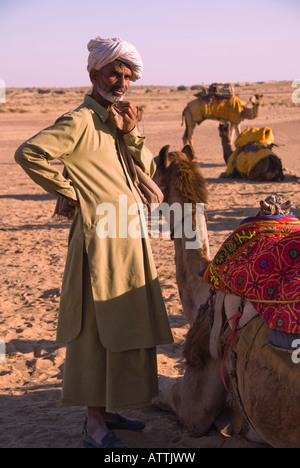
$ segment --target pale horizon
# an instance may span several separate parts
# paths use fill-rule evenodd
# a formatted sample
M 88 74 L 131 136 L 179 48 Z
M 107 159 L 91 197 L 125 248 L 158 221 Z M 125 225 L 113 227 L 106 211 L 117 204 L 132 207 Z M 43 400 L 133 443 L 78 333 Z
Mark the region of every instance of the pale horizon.
M 63 89 L 89 88 L 93 86 L 88 84 L 82 86 L 78 85 L 74 86 L 16 86 L 6 87 L 7 90 L 20 89 L 52 89 L 56 90 Z M 187 89 L 196 86 L 200 85 L 207 86 L 213 82 L 208 83 L 194 83 L 190 85 L 163 85 L 157 84 L 153 85 L 132 83 L 127 93 L 130 92 L 130 89 L 139 87 L 148 88 L 154 87 L 165 88 L 176 88 L 182 86 L 186 86 Z M 291 82 L 291 85 L 295 81 L 300 81 L 298 80 L 292 80 L 288 79 L 286 80 L 276 80 L 256 81 L 250 82 L 252 81 L 238 82 L 230 82 L 230 83 L 234 85 L 247 83 L 248 85 L 255 84 L 272 83 Z M 229 82 L 223 82 L 219 84 L 225 84 Z

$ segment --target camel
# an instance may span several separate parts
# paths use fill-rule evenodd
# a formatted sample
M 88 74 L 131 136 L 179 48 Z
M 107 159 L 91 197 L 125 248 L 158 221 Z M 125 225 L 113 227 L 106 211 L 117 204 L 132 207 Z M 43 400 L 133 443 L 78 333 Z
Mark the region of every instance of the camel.
M 184 348 L 186 367 L 182 382 L 163 376 L 159 378 L 160 394 L 157 402 L 161 407 L 175 412 L 181 422 L 186 428 L 199 436 L 205 435 L 227 407 L 234 414 L 232 431 L 245 435 L 252 442 L 265 443 L 273 447 L 284 448 L 300 447 L 300 367 L 293 363 L 289 353 L 267 346 L 270 329 L 255 311 L 251 303 L 231 294 L 213 291 L 199 276 L 199 271 L 208 264 L 209 258 L 208 238 L 205 234 L 202 246 L 196 250 L 185 252 L 185 239 L 174 239 L 175 247 L 176 277 L 185 315 L 190 325 Z M 169 147 L 165 146 L 156 159 L 157 169 L 155 180 L 164 192 L 166 203 L 184 203 L 194 201 L 207 204 L 207 190 L 205 182 L 197 164 L 192 158 L 193 152 L 185 148 L 183 152 L 169 152 Z M 221 341 L 222 329 L 228 320 L 224 333 L 226 337 L 225 344 Z M 269 204 L 265 201 L 262 208 L 268 213 Z M 207 234 L 207 226 L 202 230 Z
M 270 149 L 263 149 L 266 154 L 252 169 L 251 166 L 251 156 L 254 153 L 248 153 L 250 154 L 248 174 L 240 174 L 237 170 L 233 177 L 246 178 L 251 181 L 282 181 L 284 178 L 282 163 L 279 157 L 274 154 L 272 150 L 273 145 L 271 145 Z M 238 148 L 234 149 L 232 145 L 232 126 L 228 123 L 219 123 L 219 133 L 221 140 L 223 151 L 223 157 L 226 164 L 227 165 L 231 156 Z M 240 157 L 238 153 L 233 158 Z
M 160 156 L 155 158 L 157 169 L 153 179 L 164 193 L 164 201 L 171 206 L 174 203 L 179 203 L 183 209 L 184 203 L 201 203 L 205 206 L 208 200 L 208 193 L 205 180 L 200 170 L 198 163 L 194 160 L 195 156 L 191 147 L 187 144 L 182 152 L 169 153 L 169 146 L 164 147 L 160 152 Z M 206 223 L 203 223 L 203 243 L 202 247 L 196 250 L 185 249 L 187 240 L 185 236 L 174 238 L 175 248 L 176 279 L 180 297 L 183 307 L 185 316 L 189 323 L 192 324 L 198 310 L 201 299 L 201 283 L 205 289 L 205 297 L 209 291 L 209 287 L 205 285 L 199 276 L 199 271 L 206 266 L 210 258 L 207 229 Z M 171 225 L 169 230 L 173 231 L 173 225 Z M 189 264 L 189 270 L 184 269 Z
M 196 126 L 208 119 L 217 120 L 224 122 L 230 122 L 233 132 L 238 136 L 240 132 L 239 125 L 245 119 L 253 120 L 259 115 L 263 100 L 263 95 L 256 94 L 249 99 L 251 107 L 246 107 L 236 95 L 232 95 L 225 99 L 225 97 L 217 95 L 215 86 L 211 85 L 210 90 L 204 95 L 201 93 L 196 94 L 197 99 L 189 102 L 183 111 L 182 118 L 182 123 L 185 122 L 185 131 L 183 137 L 183 143 L 184 147 L 187 143 L 191 146 L 193 146 L 193 134 Z
M 138 122 L 142 121 L 144 113 L 145 106 L 143 105 L 139 106 L 137 106 L 137 122 Z

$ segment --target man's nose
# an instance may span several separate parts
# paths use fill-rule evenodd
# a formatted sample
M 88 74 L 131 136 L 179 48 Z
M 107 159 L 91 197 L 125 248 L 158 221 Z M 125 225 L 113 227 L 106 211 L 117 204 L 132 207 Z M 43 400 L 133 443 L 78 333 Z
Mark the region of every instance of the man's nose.
M 127 86 L 127 81 L 124 76 L 119 76 L 118 79 L 118 85 L 122 88 L 126 88 Z

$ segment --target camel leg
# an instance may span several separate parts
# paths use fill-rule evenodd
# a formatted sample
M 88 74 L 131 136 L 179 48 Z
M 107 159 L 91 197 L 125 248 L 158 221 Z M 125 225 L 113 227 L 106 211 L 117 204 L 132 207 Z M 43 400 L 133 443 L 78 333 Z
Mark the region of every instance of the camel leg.
M 188 131 L 187 134 L 187 139 L 189 144 L 193 149 L 193 136 L 194 130 L 196 125 L 194 124 L 187 126 Z
M 180 410 L 178 416 L 180 420 L 188 430 L 192 431 L 200 435 L 206 434 L 217 418 L 225 403 L 226 395 L 226 391 L 221 380 L 220 367 L 220 360 L 209 358 L 203 369 L 187 368 L 180 391 Z
M 187 110 L 186 108 L 183 112 L 182 117 L 183 121 L 182 122 L 182 126 L 184 120 L 185 125 L 185 129 L 182 140 L 183 142 L 183 146 L 186 146 L 188 139 L 188 131 L 187 114 Z
M 209 359 L 204 368 L 200 369 L 187 367 L 182 383 L 162 376 L 159 381 L 160 396 L 158 406 L 167 407 L 175 412 L 179 419 L 186 429 L 195 433 L 200 436 L 206 434 L 217 418 L 225 403 L 226 396 L 226 392 L 220 377 L 220 361 L 215 359 Z
M 164 376 L 159 376 L 159 395 L 155 401 L 155 402 L 161 409 L 172 411 L 177 415 L 178 409 L 177 405 L 181 382 L 179 382 L 174 379 Z
M 183 136 L 183 146 L 184 146 L 188 143 L 192 148 L 193 146 L 193 142 L 192 144 L 193 137 L 193 133 L 196 126 L 196 125 L 189 110 L 190 109 L 185 109 L 183 115 L 185 122 L 185 126 L 186 126 L 184 135 Z
M 240 129 L 238 124 L 231 123 L 231 143 L 232 147 L 234 147 L 235 141 L 238 136 L 240 133 Z
M 188 132 L 187 125 L 186 125 L 184 134 L 182 139 L 183 143 L 183 146 L 186 146 L 187 144 L 188 138 L 187 136 Z

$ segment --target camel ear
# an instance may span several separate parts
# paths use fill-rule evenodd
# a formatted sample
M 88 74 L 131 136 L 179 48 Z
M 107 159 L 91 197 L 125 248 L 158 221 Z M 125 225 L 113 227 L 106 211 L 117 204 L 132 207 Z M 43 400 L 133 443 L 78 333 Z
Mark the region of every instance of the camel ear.
M 170 157 L 169 148 L 170 150 L 170 145 L 166 145 L 160 150 L 159 157 L 160 162 L 164 167 L 168 167 L 173 161 L 174 159 Z
M 190 145 L 186 145 L 183 149 L 182 152 L 187 156 L 190 161 L 194 160 L 195 158 L 195 154 L 193 149 Z

